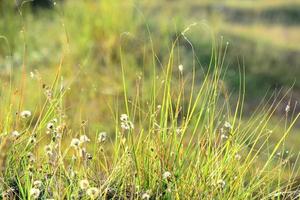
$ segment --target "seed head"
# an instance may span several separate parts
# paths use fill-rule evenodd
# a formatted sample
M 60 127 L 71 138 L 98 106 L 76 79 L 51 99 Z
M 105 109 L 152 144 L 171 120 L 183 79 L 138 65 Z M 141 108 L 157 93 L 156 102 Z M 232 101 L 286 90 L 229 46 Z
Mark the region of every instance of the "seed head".
M 241 155 L 240 154 L 236 154 L 235 157 L 236 160 L 240 160 L 241 159 Z
M 127 130 L 134 129 L 134 125 L 133 124 L 129 119 L 128 115 L 126 114 L 122 114 L 120 117 L 121 123 L 121 127 L 123 130 Z
M 227 121 L 224 123 L 224 127 L 230 129 L 232 129 L 232 125 Z
M 217 181 L 217 184 L 222 188 L 224 188 L 226 184 L 226 182 L 222 179 L 221 179 Z
M 35 180 L 33 184 L 34 188 L 36 188 L 37 189 L 41 187 L 42 186 L 42 182 L 40 180 L 36 180 L 36 182 Z
M 107 133 L 105 132 L 100 132 L 98 138 L 98 142 L 101 143 L 105 142 L 107 137 Z
M 172 175 L 171 174 L 169 171 L 167 171 L 163 173 L 163 179 L 168 180 L 170 179 Z
M 149 200 L 150 198 L 150 196 L 147 192 L 143 194 L 142 197 L 143 200 Z
M 71 142 L 70 146 L 74 148 L 78 148 L 80 146 L 81 142 L 78 138 L 73 138 L 71 141 Z
M 290 110 L 290 105 L 288 103 L 285 109 L 285 111 L 287 114 Z
M 31 112 L 27 110 L 25 110 L 21 112 L 20 115 L 23 119 L 25 119 L 31 116 Z
M 36 188 L 32 188 L 30 191 L 30 196 L 34 199 L 38 199 L 40 195 L 40 190 Z
M 54 128 L 54 124 L 51 122 L 50 121 L 47 125 L 47 129 L 49 130 L 53 130 Z
M 224 140 L 228 139 L 228 136 L 224 134 L 222 134 L 221 137 L 222 140 Z
M 17 136 L 18 138 L 21 134 L 17 131 L 16 130 L 11 133 L 12 136 L 17 138 Z
M 85 135 L 81 135 L 80 137 L 80 141 L 81 143 L 90 142 L 90 139 Z
M 31 136 L 29 139 L 29 143 L 34 144 L 32 143 L 36 143 L 36 137 L 35 136 Z
M 121 114 L 120 119 L 122 121 L 128 121 L 129 118 L 127 114 Z
M 81 180 L 79 183 L 80 188 L 83 190 L 84 190 L 88 189 L 89 185 L 89 184 L 88 180 L 84 179 L 85 180 Z
M 96 199 L 97 198 L 99 194 L 99 190 L 95 187 L 92 187 L 88 189 L 87 190 L 86 192 L 88 196 L 92 199 Z
M 178 68 L 181 74 L 183 71 L 183 65 L 181 63 L 178 67 Z

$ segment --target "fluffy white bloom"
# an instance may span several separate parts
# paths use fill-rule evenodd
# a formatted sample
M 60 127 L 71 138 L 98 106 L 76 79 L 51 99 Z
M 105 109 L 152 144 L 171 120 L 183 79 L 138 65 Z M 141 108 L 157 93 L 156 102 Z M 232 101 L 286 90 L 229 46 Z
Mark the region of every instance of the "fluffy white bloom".
M 36 137 L 35 136 L 31 136 L 29 139 L 29 143 L 36 143 Z
M 236 160 L 240 160 L 241 159 L 241 155 L 240 154 L 236 154 L 235 157 Z
M 225 138 L 225 140 L 228 139 L 228 136 L 224 134 L 222 134 L 221 136 L 221 140 L 222 138 L 224 140 Z
M 47 129 L 49 130 L 53 130 L 54 128 L 54 124 L 51 122 L 50 121 L 47 125 Z
M 92 199 L 96 199 L 97 198 L 99 194 L 99 190 L 95 187 L 92 187 L 88 189 L 87 190 L 86 192 L 88 196 Z
M 142 199 L 145 200 L 146 200 L 150 199 L 150 195 L 146 192 L 142 195 Z
M 50 157 L 53 155 L 53 146 L 51 145 L 46 145 L 44 149 L 47 155 Z
M 30 191 L 30 196 L 34 199 L 38 199 L 40 195 L 40 190 L 36 188 L 32 188 Z
M 122 114 L 120 117 L 121 123 L 121 127 L 123 130 L 127 130 L 134 129 L 134 125 L 133 124 L 129 119 L 128 115 L 126 114 Z
M 132 122 L 128 121 L 124 122 L 121 122 L 121 127 L 122 129 L 127 130 L 134 129 L 134 126 Z
M 183 70 L 183 65 L 181 63 L 178 67 L 179 70 L 182 74 Z
M 40 188 L 42 185 L 42 181 L 38 180 L 36 180 L 35 182 L 34 180 L 33 186 L 36 188 Z
M 222 188 L 224 188 L 226 184 L 226 182 L 222 179 L 221 179 L 217 181 L 217 184 Z
M 31 116 L 31 112 L 27 110 L 25 110 L 21 112 L 20 115 L 23 119 L 25 119 Z
M 120 119 L 122 121 L 128 121 L 129 118 L 127 114 L 121 114 Z
M 90 142 L 90 139 L 85 135 L 81 135 L 80 137 L 80 141 L 81 143 Z
M 163 179 L 166 179 L 167 180 L 171 178 L 171 173 L 168 171 L 167 171 L 163 173 Z
M 88 180 L 84 179 L 85 180 L 81 180 L 79 183 L 79 185 L 82 190 L 86 190 L 89 186 L 89 184 Z
M 148 193 L 144 193 L 142 196 L 142 199 L 145 200 L 149 200 L 150 199 L 150 195 Z
M 98 138 L 98 142 L 101 142 L 99 143 L 105 142 L 107 137 L 107 133 L 105 132 L 100 132 Z
M 224 123 L 224 127 L 230 129 L 232 129 L 232 125 L 227 121 Z
M 34 72 L 31 71 L 30 73 L 30 77 L 33 78 L 34 78 L 35 75 Z
M 284 111 L 288 113 L 290 110 L 290 105 L 288 104 L 285 109 L 286 110 Z
M 19 137 L 21 134 L 17 131 L 16 130 L 14 131 L 10 134 L 14 137 Z
M 74 148 L 78 148 L 81 143 L 81 141 L 77 138 L 73 138 L 71 141 L 71 142 L 70 146 Z

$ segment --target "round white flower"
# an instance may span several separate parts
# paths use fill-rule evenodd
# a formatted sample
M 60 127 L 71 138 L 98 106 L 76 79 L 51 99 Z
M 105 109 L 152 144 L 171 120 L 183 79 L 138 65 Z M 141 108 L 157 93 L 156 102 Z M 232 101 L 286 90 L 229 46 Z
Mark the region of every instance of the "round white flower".
M 167 171 L 163 173 L 163 179 L 167 180 L 171 178 L 171 173 L 168 171 Z
M 30 191 L 30 196 L 34 199 L 38 199 L 40 195 L 40 190 L 36 188 L 32 188 Z
M 287 114 L 290 110 L 290 105 L 288 105 L 290 104 L 286 105 L 285 111 Z
M 92 199 L 96 199 L 98 197 L 99 193 L 99 192 L 98 188 L 94 187 L 92 187 L 88 189 L 87 190 L 86 192 L 88 196 Z
M 224 134 L 222 134 L 221 137 L 221 139 L 225 140 L 228 139 L 228 136 Z
M 80 141 L 81 143 L 90 142 L 90 139 L 85 135 L 81 135 L 80 137 Z
M 36 182 L 35 180 L 33 184 L 35 188 L 40 188 L 42 186 L 42 182 L 40 180 L 36 180 Z
M 222 179 L 221 179 L 217 181 L 217 184 L 222 188 L 224 188 L 226 184 L 226 182 Z
M 14 137 L 19 137 L 21 134 L 17 131 L 16 130 L 14 131 L 10 134 Z
M 23 119 L 25 119 L 31 116 L 31 112 L 27 110 L 25 110 L 21 112 L 20 115 Z
M 47 129 L 49 130 L 53 130 L 54 128 L 54 124 L 51 122 L 50 121 L 47 125 Z
M 121 114 L 120 119 L 122 121 L 128 121 L 129 118 L 127 114 Z
M 81 180 L 79 183 L 79 185 L 82 190 L 86 190 L 89 186 L 89 184 L 88 180 L 84 179 L 85 180 Z
M 107 133 L 105 132 L 100 132 L 98 138 L 98 142 L 101 142 L 99 143 L 105 142 L 107 137 Z
M 70 146 L 74 148 L 78 148 L 80 146 L 81 142 L 78 138 L 73 138 L 71 141 L 71 142 Z
M 235 157 L 236 160 L 240 160 L 241 159 L 241 155 L 240 154 L 236 154 Z
M 227 121 L 224 123 L 224 127 L 230 129 L 232 129 L 232 125 Z
M 149 200 L 150 199 L 150 195 L 148 193 L 144 193 L 142 196 L 142 199 L 145 200 Z
M 183 65 L 181 63 L 178 67 L 179 70 L 182 74 L 183 70 Z

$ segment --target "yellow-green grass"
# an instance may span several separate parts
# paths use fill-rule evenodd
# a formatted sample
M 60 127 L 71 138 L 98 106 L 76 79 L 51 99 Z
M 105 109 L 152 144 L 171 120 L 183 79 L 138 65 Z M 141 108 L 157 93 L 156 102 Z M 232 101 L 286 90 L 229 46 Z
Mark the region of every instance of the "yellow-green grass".
M 230 99 L 223 81 L 224 63 L 225 55 L 220 46 L 212 42 L 211 59 L 207 66 L 200 66 L 191 45 L 187 47 L 192 51 L 192 56 L 183 55 L 177 39 L 183 40 L 189 43 L 189 30 L 193 30 L 195 26 L 180 30 L 178 36 L 169 41 L 163 36 L 152 35 L 150 29 L 134 17 L 129 3 L 120 7 L 106 0 L 99 4 L 92 2 L 87 3 L 67 4 L 63 15 L 58 8 L 55 20 L 56 24 L 45 35 L 41 34 L 45 19 L 35 24 L 31 16 L 17 19 L 25 19 L 23 31 L 11 51 L 21 54 L 18 62 L 12 66 L 8 64 L 8 72 L 1 75 L 1 130 L 0 141 L 1 193 L 16 196 L 22 199 L 34 199 L 34 189 L 41 191 L 38 197 L 60 199 L 81 198 L 86 199 L 92 198 L 87 190 L 96 187 L 102 197 L 129 198 L 184 199 L 202 198 L 211 199 L 274 199 L 278 193 L 287 190 L 292 178 L 298 176 L 297 165 L 290 165 L 289 158 L 297 162 L 297 157 L 292 154 L 282 158 L 276 154 L 287 150 L 283 144 L 297 119 L 297 115 L 275 132 L 278 138 L 274 138 L 271 130 L 277 127 L 272 120 L 277 104 L 270 108 L 267 104 L 261 107 L 248 118 L 243 118 L 244 74 L 240 74 L 240 85 L 238 99 Z M 29 48 L 35 41 L 37 50 L 43 46 L 53 45 L 54 53 L 48 53 L 49 63 L 31 61 L 33 51 Z M 72 139 L 87 135 L 91 141 L 80 143 L 78 147 L 70 146 Z M 127 125 L 133 122 L 134 128 L 128 130 L 121 127 L 120 114 L 127 113 L 128 120 L 123 120 Z M 107 131 L 107 138 L 105 142 L 97 142 L 100 131 Z M 30 110 L 33 115 L 24 119 L 20 116 L 21 110 Z M 91 186 L 85 189 L 79 183 L 86 178 Z M 46 144 L 57 145 L 55 149 L 45 151 Z M 183 72 L 178 67 L 185 59 L 192 62 L 183 65 Z M 11 34 L 18 35 L 20 26 L 16 25 Z M 15 129 L 21 134 L 18 138 L 12 135 Z M 33 184 L 36 180 L 42 181 L 41 187 Z M 84 146 L 92 158 L 83 153 Z M 120 8 L 125 10 L 120 17 Z M 54 128 L 49 127 L 49 123 L 54 123 Z M 142 30 L 146 34 L 140 34 L 137 30 Z M 31 152 L 35 159 L 27 155 Z M 58 122 L 51 122 L 55 117 Z

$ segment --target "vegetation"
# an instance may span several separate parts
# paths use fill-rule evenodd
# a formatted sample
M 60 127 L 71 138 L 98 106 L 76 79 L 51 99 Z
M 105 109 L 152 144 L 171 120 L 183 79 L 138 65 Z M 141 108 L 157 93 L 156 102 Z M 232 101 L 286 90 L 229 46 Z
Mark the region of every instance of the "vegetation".
M 296 128 L 299 115 L 289 95 L 292 89 L 281 90 L 280 95 L 270 92 L 255 109 L 246 100 L 249 94 L 247 89 L 249 83 L 256 95 L 260 85 L 253 86 L 257 79 L 257 70 L 263 74 L 268 74 L 275 83 L 281 81 L 275 70 L 270 70 L 260 57 L 255 60 L 267 68 L 265 72 L 260 68 L 246 68 L 252 62 L 238 63 L 233 67 L 227 63 L 245 42 L 260 40 L 247 37 L 241 26 L 235 25 L 230 30 L 225 22 L 213 29 L 208 23 L 216 24 L 219 19 L 214 18 L 211 22 L 187 22 L 179 12 L 171 21 L 172 9 L 158 16 L 152 13 L 159 10 L 160 2 L 130 1 L 109 0 L 105 1 L 70 1 L 54 3 L 54 10 L 31 10 L 30 4 L 24 3 L 19 9 L 10 3 L 3 3 L 0 22 L 1 37 L 0 52 L 1 81 L 0 122 L 0 192 L 3 199 L 215 199 L 295 199 L 299 197 L 298 186 L 298 162 Z M 277 40 L 275 44 L 281 51 L 286 41 Z M 233 36 L 237 33 L 242 36 L 240 40 Z M 269 8 L 266 3 L 258 9 Z M 232 2 L 226 6 L 238 7 Z M 226 33 L 224 37 L 219 37 L 218 33 Z M 286 84 L 290 81 L 282 79 L 282 84 Z M 256 52 L 252 56 L 258 56 L 262 51 Z M 292 45 L 287 50 L 298 48 Z M 278 65 L 279 75 L 282 69 Z M 274 45 L 271 40 L 268 45 Z

